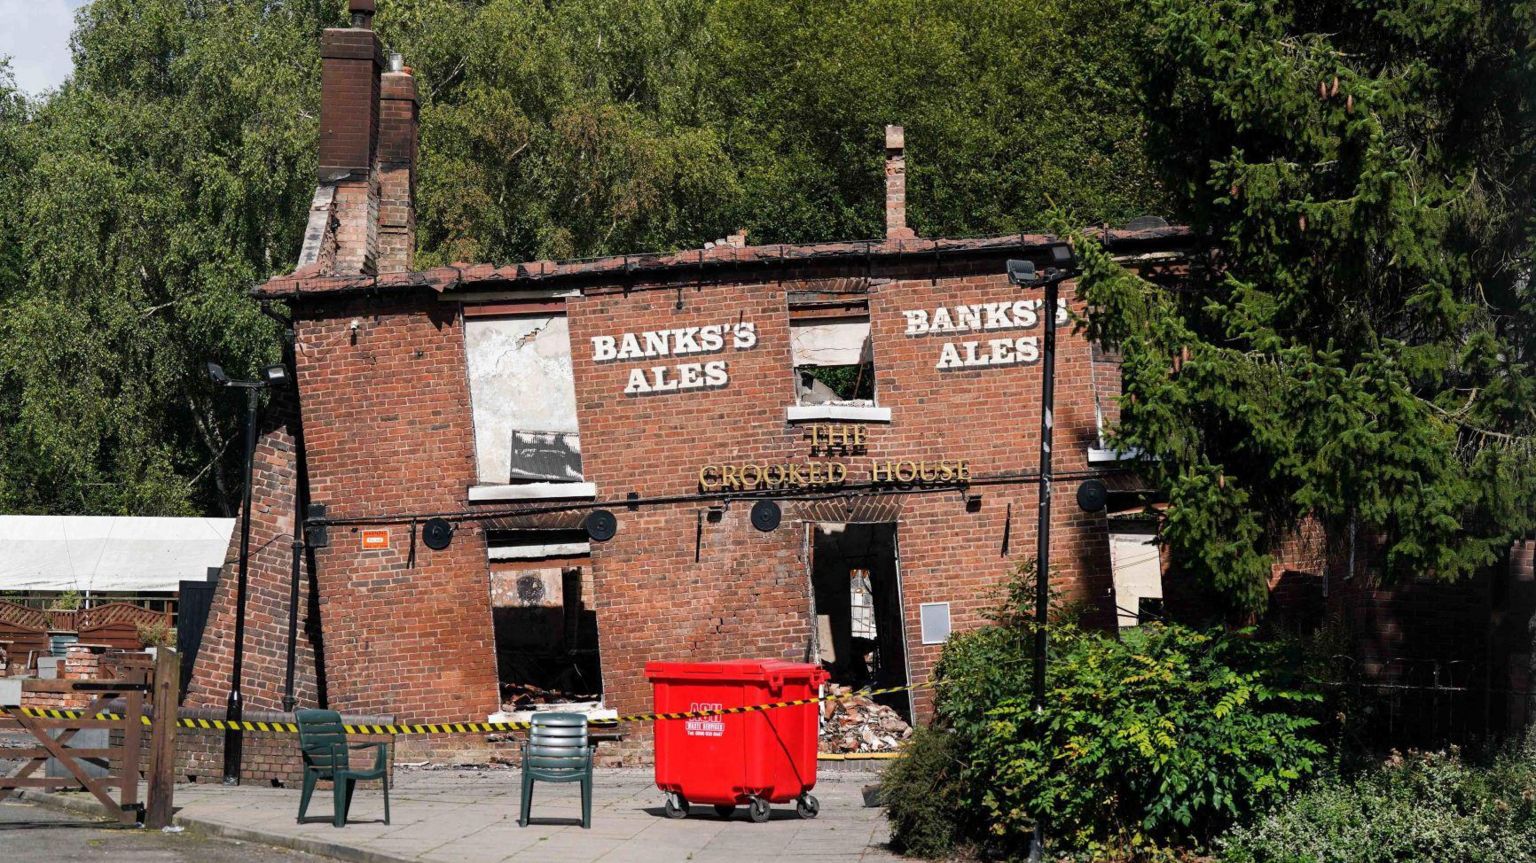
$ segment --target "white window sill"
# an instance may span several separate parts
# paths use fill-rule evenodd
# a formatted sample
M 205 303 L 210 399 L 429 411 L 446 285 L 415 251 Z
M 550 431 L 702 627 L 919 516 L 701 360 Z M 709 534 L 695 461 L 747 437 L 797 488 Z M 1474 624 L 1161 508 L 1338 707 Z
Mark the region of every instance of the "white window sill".
M 1135 460 L 1141 458 L 1141 451 L 1134 448 L 1122 451 L 1114 449 L 1090 447 L 1088 451 L 1088 464 L 1099 464 Z
M 800 405 L 788 407 L 786 418 L 788 422 L 824 420 L 837 420 L 859 422 L 872 422 L 889 423 L 892 419 L 891 409 L 883 407 L 825 404 L 823 405 Z
M 596 494 L 595 484 L 588 482 L 538 482 L 534 483 L 495 485 L 480 485 L 469 487 L 468 498 L 470 502 L 481 502 L 554 499 L 595 498 Z

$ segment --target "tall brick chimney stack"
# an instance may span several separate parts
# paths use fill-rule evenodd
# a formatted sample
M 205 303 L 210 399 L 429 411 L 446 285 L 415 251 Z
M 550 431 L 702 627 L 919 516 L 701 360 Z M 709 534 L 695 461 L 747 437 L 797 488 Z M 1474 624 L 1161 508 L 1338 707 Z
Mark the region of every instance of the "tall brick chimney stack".
M 915 239 L 915 232 L 906 224 L 906 171 L 904 149 L 904 127 L 897 125 L 887 125 L 885 129 L 886 160 L 885 165 L 886 191 L 885 201 L 886 239 Z
M 380 273 L 406 272 L 412 269 L 415 240 L 414 185 L 418 136 L 419 106 L 415 79 L 398 54 L 390 54 L 389 70 L 381 76 L 380 91 L 378 159 L 379 195 L 378 257 L 377 268 Z
M 349 0 L 352 27 L 325 29 L 322 39 L 322 77 L 318 180 L 322 187 L 332 186 L 336 249 L 331 271 L 338 275 L 372 274 L 377 272 L 379 191 L 376 165 L 379 132 L 380 74 L 384 62 L 382 45 L 371 28 L 374 0 Z

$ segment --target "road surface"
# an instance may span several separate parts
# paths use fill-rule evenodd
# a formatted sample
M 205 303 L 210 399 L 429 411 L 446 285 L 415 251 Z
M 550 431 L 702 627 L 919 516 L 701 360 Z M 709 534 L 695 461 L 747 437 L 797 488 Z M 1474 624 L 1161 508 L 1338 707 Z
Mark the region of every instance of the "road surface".
M 325 863 L 329 859 L 262 845 L 206 836 L 190 832 L 172 834 L 121 826 L 11 798 L 0 800 L 0 858 L 9 863 L 57 863 L 61 861 L 110 861 L 114 863 Z

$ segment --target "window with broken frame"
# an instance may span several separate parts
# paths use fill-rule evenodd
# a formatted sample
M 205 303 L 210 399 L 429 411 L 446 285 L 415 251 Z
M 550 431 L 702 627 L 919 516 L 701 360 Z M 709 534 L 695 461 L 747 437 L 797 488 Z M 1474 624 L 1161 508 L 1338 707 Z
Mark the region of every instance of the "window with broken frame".
M 792 362 L 796 383 L 797 403 L 802 406 L 820 405 L 865 407 L 875 405 L 874 362 L 867 300 L 792 299 L 790 313 Z
M 478 477 L 481 485 L 512 485 L 534 483 L 578 483 L 583 481 L 571 348 L 566 315 L 545 303 L 529 304 L 525 312 L 471 318 L 466 310 L 465 337 L 475 434 Z

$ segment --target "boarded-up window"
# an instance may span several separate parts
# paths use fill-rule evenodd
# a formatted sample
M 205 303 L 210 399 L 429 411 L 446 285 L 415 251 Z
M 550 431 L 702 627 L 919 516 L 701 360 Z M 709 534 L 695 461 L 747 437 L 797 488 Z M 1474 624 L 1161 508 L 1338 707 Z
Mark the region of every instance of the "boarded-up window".
M 479 476 L 481 484 L 582 481 L 582 473 L 569 333 L 564 314 L 538 314 L 514 317 L 467 319 L 465 332 Z

